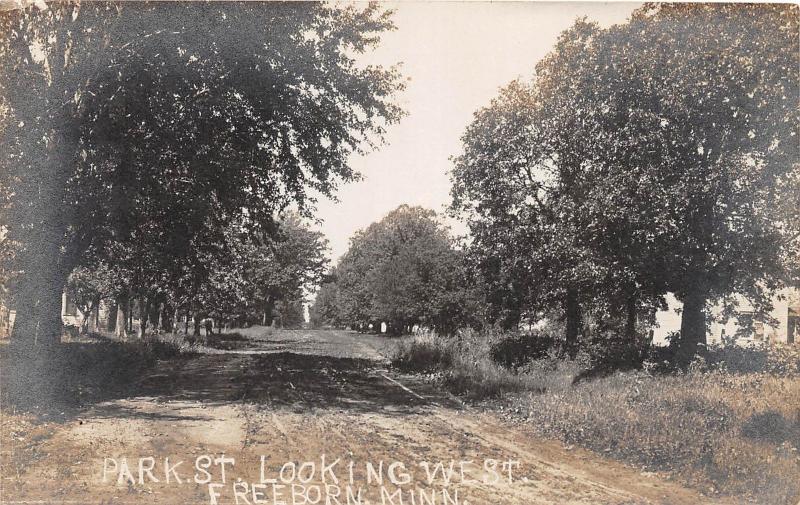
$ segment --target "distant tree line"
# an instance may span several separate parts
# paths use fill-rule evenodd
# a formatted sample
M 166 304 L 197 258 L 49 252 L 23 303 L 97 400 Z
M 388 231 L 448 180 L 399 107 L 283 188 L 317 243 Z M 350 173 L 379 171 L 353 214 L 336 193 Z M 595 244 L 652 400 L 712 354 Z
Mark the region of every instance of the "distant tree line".
M 683 302 L 680 338 L 675 343 L 680 359 L 689 359 L 706 340 L 709 304 L 720 303 L 734 309 L 740 295 L 755 305 L 757 317 L 766 318 L 771 297 L 782 287 L 800 284 L 800 178 L 798 133 L 800 88 L 797 5 L 647 4 L 634 12 L 628 22 L 605 29 L 581 19 L 561 35 L 552 51 L 535 66 L 535 79 L 510 83 L 490 105 L 478 111 L 463 137 L 463 153 L 454 160 L 451 211 L 468 223 L 470 242 L 441 263 L 439 270 L 459 279 L 432 276 L 426 292 L 418 287 L 417 265 L 398 267 L 412 258 L 443 258 L 447 240 L 433 232 L 418 233 L 442 238 L 422 241 L 432 251 L 417 250 L 416 240 L 398 240 L 394 248 L 373 237 L 380 231 L 395 236 L 390 223 L 409 211 L 397 212 L 354 238 L 351 247 L 320 294 L 315 312 L 323 319 L 351 326 L 382 318 L 401 324 L 431 322 L 451 313 L 440 300 L 471 300 L 473 311 L 461 324 L 497 325 L 509 329 L 546 320 L 560 322 L 566 350 L 574 356 L 580 342 L 592 338 L 612 338 L 632 343 L 645 337 L 668 292 Z M 396 285 L 405 296 L 387 296 Z M 338 306 L 341 310 L 332 315 L 327 307 Z
M 216 326 L 238 327 L 256 324 L 298 327 L 304 322 L 304 305 L 309 290 L 318 283 L 327 266 L 327 242 L 321 233 L 310 230 L 296 214 L 290 213 L 278 221 L 270 234 L 255 235 L 238 226 L 227 230 L 216 250 L 198 257 L 191 270 L 177 262 L 169 270 L 140 256 L 134 261 L 110 264 L 101 256 L 88 255 L 67 279 L 67 295 L 82 313 L 81 333 L 100 330 L 113 331 L 118 338 L 128 339 L 134 307 L 139 321 L 138 336 L 142 337 L 151 332 L 179 332 L 200 334 L 202 319 L 212 318 Z M 102 301 L 108 309 L 106 321 L 99 321 L 99 308 Z
M 402 205 L 378 222 L 357 233 L 351 240 L 350 247 L 323 283 L 310 310 L 311 322 L 318 326 L 326 324 L 364 331 L 377 330 L 385 323 L 388 334 L 409 333 L 414 326 L 422 326 L 444 333 L 451 333 L 473 318 L 468 290 L 461 289 L 465 286 L 466 265 L 462 254 L 432 210 Z

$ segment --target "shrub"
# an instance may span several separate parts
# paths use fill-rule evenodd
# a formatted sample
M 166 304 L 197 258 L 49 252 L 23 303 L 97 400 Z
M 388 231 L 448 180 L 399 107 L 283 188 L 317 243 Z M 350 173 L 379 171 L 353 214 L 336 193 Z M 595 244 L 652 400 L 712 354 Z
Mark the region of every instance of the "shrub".
M 446 369 L 452 365 L 455 349 L 451 342 L 444 338 L 430 333 L 419 335 L 410 340 L 401 341 L 391 359 L 392 365 L 403 372 L 428 372 Z
M 585 351 L 588 355 L 590 368 L 601 368 L 609 370 L 628 370 L 641 367 L 643 362 L 646 358 L 651 347 L 649 340 L 638 336 L 634 338 L 621 334 L 615 331 L 606 331 L 594 335 L 585 346 Z
M 544 359 L 553 350 L 558 348 L 558 341 L 550 335 L 534 332 L 527 334 L 513 334 L 499 340 L 491 345 L 490 354 L 492 361 L 507 368 L 512 368 L 521 366 L 532 360 Z
M 492 346 L 504 340 L 507 336 L 501 332 L 480 333 L 467 329 L 453 337 L 444 337 L 431 333 L 422 334 L 399 344 L 391 363 L 401 371 L 412 372 L 438 372 L 435 379 L 451 392 L 473 398 L 497 397 L 509 391 L 537 390 L 534 384 L 529 384 L 523 376 L 498 364 L 489 357 Z
M 446 371 L 442 378 L 442 382 L 447 389 L 455 394 L 464 395 L 469 398 L 474 399 L 495 398 L 509 392 L 516 392 L 536 389 L 527 383 L 524 377 L 498 365 L 489 359 L 471 360 L 457 359 L 455 365 Z
M 710 346 L 704 355 L 709 369 L 725 371 L 731 373 L 767 373 L 777 376 L 794 376 L 800 374 L 800 350 L 797 346 L 762 343 L 754 343 L 746 346 L 738 345 L 724 345 Z
M 765 411 L 754 413 L 743 423 L 741 431 L 744 436 L 759 441 L 766 441 L 775 444 L 781 444 L 785 442 L 790 442 L 796 447 L 800 447 L 800 412 L 799 410 L 794 421 L 789 421 L 784 414 L 773 409 Z

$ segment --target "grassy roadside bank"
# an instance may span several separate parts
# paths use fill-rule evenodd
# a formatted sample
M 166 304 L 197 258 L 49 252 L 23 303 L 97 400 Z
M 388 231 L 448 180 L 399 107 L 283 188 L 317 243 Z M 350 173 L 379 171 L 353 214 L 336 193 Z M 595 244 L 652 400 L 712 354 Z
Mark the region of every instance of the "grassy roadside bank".
M 424 334 L 401 344 L 392 361 L 399 370 L 424 372 L 430 380 L 484 408 L 500 412 L 527 423 L 544 436 L 586 448 L 630 464 L 649 472 L 662 472 L 710 495 L 734 496 L 751 503 L 795 505 L 800 497 L 800 382 L 798 352 L 790 349 L 778 350 L 729 348 L 712 351 L 707 360 L 694 363 L 688 371 L 660 371 L 658 364 L 645 362 L 643 369 L 620 372 L 580 380 L 589 364 L 585 356 L 573 361 L 561 360 L 552 353 L 509 365 L 499 351 L 508 337 L 498 336 L 463 335 L 460 339 L 447 339 Z
M 32 359 L 19 357 L 16 349 L 7 342 L 0 345 L 0 408 L 6 412 L 16 411 L 32 413 L 42 420 L 57 420 L 89 404 L 126 394 L 147 371 L 155 369 L 160 362 L 188 358 L 196 351 L 196 347 L 186 343 L 182 336 L 162 335 L 141 339 L 133 338 L 126 341 L 114 340 L 95 335 L 59 345 L 53 352 Z

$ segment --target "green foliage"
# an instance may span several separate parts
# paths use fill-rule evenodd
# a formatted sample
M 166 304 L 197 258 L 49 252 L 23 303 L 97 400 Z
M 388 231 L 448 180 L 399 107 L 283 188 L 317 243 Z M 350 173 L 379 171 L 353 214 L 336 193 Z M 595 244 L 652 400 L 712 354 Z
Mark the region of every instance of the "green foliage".
M 328 281 L 322 284 L 316 294 L 314 301 L 309 310 L 310 314 L 310 322 L 314 328 L 320 328 L 327 325 L 337 327 L 347 325 L 340 318 L 338 286 L 335 281 L 336 276 L 334 267 L 333 273 L 329 275 Z
M 477 112 L 463 138 L 464 150 L 453 168 L 453 211 L 464 215 L 473 237 L 470 255 L 476 258 L 491 319 L 513 329 L 523 314 L 537 315 L 557 311 L 564 320 L 567 343 L 588 331 L 586 324 L 590 319 L 631 339 L 638 330 L 635 323 L 663 305 L 663 294 L 673 291 L 684 303 L 681 349 L 690 357 L 705 338 L 705 305 L 739 294 L 747 297 L 764 317 L 771 296 L 781 287 L 797 284 L 798 230 L 798 97 L 800 93 L 800 64 L 797 51 L 785 51 L 797 41 L 798 23 L 797 6 L 655 4 L 639 8 L 627 23 L 603 29 L 582 19 L 562 34 L 552 52 L 536 66 L 536 79 L 530 83 L 514 81 L 489 106 Z
M 19 307 L 43 307 L 36 313 L 19 312 L 15 331 L 34 340 L 40 330 L 44 341 L 57 335 L 54 292 L 59 292 L 70 272 L 90 255 L 131 272 L 134 289 L 150 290 L 156 284 L 176 293 L 195 295 L 208 276 L 208 257 L 221 253 L 229 226 L 244 226 L 253 233 L 268 234 L 273 229 L 273 217 L 294 203 L 305 214 L 312 212 L 315 194 L 330 196 L 338 183 L 357 177 L 348 164 L 349 155 L 379 145 L 386 127 L 402 114 L 390 99 L 403 86 L 395 69 L 356 66 L 355 56 L 372 48 L 392 25 L 388 15 L 375 5 L 339 8 L 316 3 L 110 4 L 65 3 L 0 12 L 0 66 L 6 70 L 0 79 L 2 130 L 0 166 L 0 209 L 14 252 L 9 270 L 16 272 L 14 292 Z
M 438 222 L 434 211 L 403 205 L 352 238 L 350 248 L 341 259 L 335 272 L 334 286 L 327 287 L 314 312 L 321 315 L 327 323 L 357 327 L 386 322 L 391 333 L 401 334 L 416 324 L 447 333 L 453 332 L 459 325 L 469 320 L 469 292 L 463 288 L 465 278 L 463 256 L 455 249 L 446 229 Z M 334 300 L 339 309 L 336 315 L 332 315 L 331 304 Z

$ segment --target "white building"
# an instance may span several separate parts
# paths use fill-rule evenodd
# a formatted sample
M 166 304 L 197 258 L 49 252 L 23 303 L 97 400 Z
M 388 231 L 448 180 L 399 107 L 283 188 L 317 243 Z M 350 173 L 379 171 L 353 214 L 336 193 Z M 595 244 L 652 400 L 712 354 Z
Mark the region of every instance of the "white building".
M 794 289 L 785 289 L 777 294 L 773 302 L 773 309 L 769 315 L 777 322 L 774 326 L 756 322 L 751 336 L 741 339 L 745 341 L 763 341 L 777 343 L 797 344 L 800 340 L 800 290 Z M 683 305 L 673 296 L 669 294 L 667 298 L 669 309 L 656 314 L 658 326 L 654 332 L 654 344 L 666 345 L 666 338 L 670 333 L 680 331 L 680 315 L 677 311 Z M 721 309 L 717 308 L 711 312 L 715 319 L 710 326 L 708 340 L 710 344 L 720 343 L 724 337 L 736 335 L 740 328 L 735 317 L 725 322 L 717 321 Z M 752 306 L 742 298 L 738 312 L 745 315 L 752 310 Z

